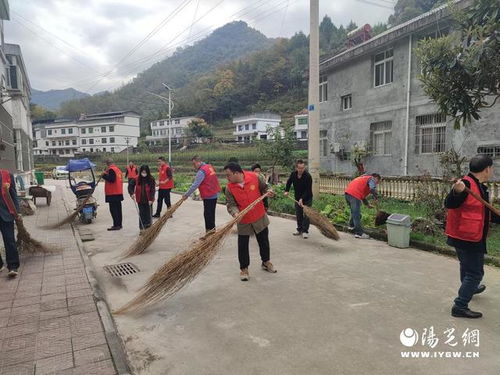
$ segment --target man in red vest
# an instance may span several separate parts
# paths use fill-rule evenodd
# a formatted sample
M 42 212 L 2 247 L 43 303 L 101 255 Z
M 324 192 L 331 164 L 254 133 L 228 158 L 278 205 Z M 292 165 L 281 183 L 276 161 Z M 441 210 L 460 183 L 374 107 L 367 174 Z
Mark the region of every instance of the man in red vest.
M 349 229 L 354 231 L 355 238 L 368 239 L 371 237 L 364 232 L 361 221 L 361 203 L 363 203 L 369 207 L 371 207 L 367 200 L 368 195 L 371 193 L 377 204 L 378 194 L 376 189 L 382 177 L 376 173 L 359 176 L 351 181 L 348 185 L 345 191 L 345 198 L 350 208 L 351 214 L 349 225 Z
M 471 159 L 469 165 L 470 173 L 454 184 L 445 201 L 445 206 L 448 210 L 445 233 L 448 237 L 447 243 L 455 248 L 460 264 L 460 275 L 461 285 L 450 314 L 455 317 L 474 318 L 480 318 L 482 313 L 469 310 L 468 305 L 474 294 L 482 293 L 487 287 L 480 283 L 484 275 L 484 255 L 487 251 L 486 242 L 490 221 L 500 224 L 500 217 L 491 212 L 470 194 L 465 191 L 465 186 L 482 197 L 485 201 L 489 201 L 489 195 L 487 187 L 483 183 L 491 179 L 493 172 L 493 161 L 488 155 L 477 155 Z
M 4 243 L 7 267 L 9 271 L 8 276 L 11 277 L 16 277 L 18 274 L 18 269 L 20 264 L 18 252 L 15 239 L 14 227 L 14 223 L 19 211 L 19 207 L 15 183 L 14 177 L 8 170 L 0 169 L 1 198 L 0 201 L 0 228 Z M 0 273 L 4 268 L 4 264 L 0 255 Z
M 152 217 L 160 218 L 162 207 L 163 202 L 164 200 L 168 210 L 171 206 L 171 202 L 170 195 L 171 190 L 174 186 L 174 182 L 173 177 L 172 170 L 164 157 L 158 157 L 158 165 L 159 169 L 158 171 L 159 187 L 157 203 L 157 209 L 155 215 Z
M 204 207 L 204 216 L 206 233 L 215 228 L 215 217 L 217 201 L 221 189 L 219 183 L 216 172 L 212 166 L 203 162 L 199 156 L 195 156 L 192 158 L 193 168 L 197 171 L 195 180 L 187 192 L 183 195 L 183 199 L 185 200 L 194 193 L 195 189 L 199 189 L 201 198 L 202 198 Z
M 268 231 L 269 220 L 263 202 L 261 201 L 241 219 L 237 226 L 238 232 L 238 255 L 240 266 L 240 279 L 247 282 L 249 278 L 248 268 L 250 263 L 249 250 L 249 238 L 251 234 L 255 234 L 259 247 L 262 262 L 261 266 L 263 270 L 272 273 L 277 272 L 270 260 L 269 229 Z M 268 187 L 264 180 L 258 177 L 255 173 L 247 171 L 244 172 L 239 164 L 233 163 L 228 163 L 224 168 L 228 181 L 225 192 L 228 212 L 234 217 L 240 212 L 268 191 Z
M 109 205 L 110 212 L 113 220 L 113 226 L 107 229 L 110 231 L 118 230 L 122 229 L 122 211 L 123 191 L 123 179 L 121 170 L 115 165 L 112 159 L 107 159 L 106 162 L 107 168 L 101 176 L 105 181 L 105 200 Z
M 128 178 L 128 183 L 130 184 L 132 180 L 136 181 L 135 180 L 138 176 L 138 170 L 133 161 L 130 161 L 129 164 L 126 169 L 125 177 Z

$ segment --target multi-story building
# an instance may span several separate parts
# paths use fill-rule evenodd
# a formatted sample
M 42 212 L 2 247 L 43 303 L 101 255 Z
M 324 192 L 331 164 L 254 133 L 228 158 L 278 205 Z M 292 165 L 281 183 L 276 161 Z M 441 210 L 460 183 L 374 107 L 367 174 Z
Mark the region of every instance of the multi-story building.
M 294 117 L 295 120 L 294 125 L 294 133 L 297 140 L 302 141 L 307 141 L 308 139 L 308 113 L 307 109 L 304 109 L 296 115 Z
M 180 143 L 181 139 L 187 136 L 187 134 L 189 123 L 196 117 L 181 117 L 177 118 L 167 119 L 162 119 L 150 122 L 151 136 L 146 136 L 146 143 L 150 145 L 159 145 L 168 142 L 169 134 L 169 130 L 171 133 L 171 142 L 175 144 Z
M 249 143 L 255 140 L 268 140 L 273 139 L 273 137 L 269 130 L 277 128 L 281 122 L 281 116 L 270 112 L 264 112 L 260 113 L 256 113 L 239 117 L 235 117 L 232 122 L 235 126 L 235 132 L 232 134 L 236 136 L 236 141 L 242 143 Z
M 500 105 L 481 111 L 482 118 L 459 130 L 455 130 L 451 119 L 439 113 L 437 106 L 425 95 L 418 77 L 421 69 L 415 50 L 419 40 L 452 32 L 451 13 L 448 7 L 444 5 L 395 27 L 320 63 L 320 119 L 321 165 L 324 169 L 350 174 L 354 170 L 348 154 L 354 149 L 364 149 L 369 153 L 363 162 L 367 170 L 387 175 L 420 175 L 424 173 L 439 176 L 442 172 L 439 159 L 443 152 L 454 149 L 469 157 L 477 153 L 487 153 L 494 157 L 496 169 L 500 173 Z M 464 0 L 456 2 L 457 7 L 468 7 L 473 1 Z
M 64 157 L 73 157 L 78 154 L 99 152 L 118 153 L 123 151 L 130 147 L 137 147 L 140 131 L 140 117 L 137 113 L 130 111 L 122 111 L 87 115 L 83 115 L 77 120 L 61 120 L 37 122 L 34 126 L 34 155 L 58 155 Z

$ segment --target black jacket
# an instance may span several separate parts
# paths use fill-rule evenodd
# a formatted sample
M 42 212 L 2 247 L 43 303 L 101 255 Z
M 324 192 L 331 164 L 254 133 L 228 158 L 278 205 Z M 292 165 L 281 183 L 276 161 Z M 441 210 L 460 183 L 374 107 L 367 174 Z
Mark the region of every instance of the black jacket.
M 298 176 L 298 172 L 294 170 L 291 174 L 286 184 L 285 191 L 288 192 L 293 184 L 294 189 L 295 199 L 297 201 L 301 199 L 305 202 L 311 201 L 313 197 L 312 188 L 312 178 L 310 174 L 305 170 L 300 179 Z

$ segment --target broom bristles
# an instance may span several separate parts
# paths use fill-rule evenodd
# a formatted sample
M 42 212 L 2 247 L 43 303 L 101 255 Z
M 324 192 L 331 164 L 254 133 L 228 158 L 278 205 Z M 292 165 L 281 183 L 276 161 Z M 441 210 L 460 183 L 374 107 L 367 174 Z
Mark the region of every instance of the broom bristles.
M 311 224 L 317 227 L 321 234 L 328 238 L 339 241 L 340 237 L 335 227 L 327 217 L 314 209 L 305 205 L 303 205 L 304 214 L 309 218 Z M 298 203 L 296 200 L 289 196 L 289 198 L 293 200 L 297 205 Z
M 391 214 L 388 213 L 384 211 L 378 211 L 375 218 L 375 226 L 380 226 L 386 223 L 388 218 Z
M 114 314 L 121 314 L 150 305 L 162 299 L 170 297 L 195 278 L 215 256 L 223 241 L 231 231 L 231 229 L 238 221 L 267 196 L 267 193 L 256 200 L 230 221 L 220 228 L 215 230 L 211 235 L 198 241 L 191 249 L 183 251 L 175 256 L 154 273 L 141 289 L 139 294 L 126 304 L 114 312 Z
M 185 200 L 180 199 L 170 208 L 152 225 L 149 228 L 145 229 L 141 236 L 137 239 L 121 257 L 122 260 L 126 258 L 144 253 L 148 247 L 152 244 L 157 237 L 168 220 L 184 201 Z
M 18 247 L 23 253 L 28 254 L 33 254 L 40 253 L 44 254 L 53 253 L 60 250 L 55 247 L 50 249 L 45 245 L 36 239 L 32 238 L 25 226 L 22 219 L 19 217 L 15 219 L 17 230 L 17 243 Z

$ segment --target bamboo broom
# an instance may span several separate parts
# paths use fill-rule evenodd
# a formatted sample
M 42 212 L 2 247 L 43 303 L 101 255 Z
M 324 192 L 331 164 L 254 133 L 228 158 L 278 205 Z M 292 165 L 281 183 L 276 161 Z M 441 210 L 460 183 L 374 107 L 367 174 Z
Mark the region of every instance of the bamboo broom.
M 235 224 L 240 221 L 243 217 L 270 193 L 266 193 L 240 212 L 230 221 L 223 226 L 216 230 L 209 236 L 196 242 L 192 248 L 184 251 L 176 255 L 153 274 L 141 289 L 139 294 L 126 304 L 114 312 L 114 314 L 122 314 L 134 310 L 142 308 L 157 302 L 162 299 L 170 297 L 195 278 L 214 257 L 225 239 L 228 235 Z
M 121 257 L 122 260 L 126 258 L 144 253 L 146 250 L 154 241 L 158 236 L 162 229 L 173 214 L 180 206 L 185 200 L 181 199 L 172 206 L 152 225 L 144 231 Z
M 84 207 L 92 196 L 92 194 L 89 195 L 89 196 L 84 199 L 80 205 L 76 208 L 74 212 L 61 221 L 55 224 L 43 227 L 46 229 L 56 229 L 66 224 L 72 223 L 74 221 L 78 214 Z M 102 178 L 101 176 L 97 181 L 93 191 L 95 191 L 95 190 Z
M 339 234 L 334 226 L 327 217 L 310 207 L 303 205 L 304 214 L 308 217 L 311 223 L 318 228 L 321 233 L 326 237 L 335 240 L 339 240 L 340 238 Z M 297 204 L 300 204 L 293 197 L 289 196 L 288 197 Z
M 23 221 L 21 217 L 18 213 L 16 209 L 13 201 L 11 197 L 6 184 L 4 184 L 3 188 L 5 191 L 5 195 L 11 206 L 14 207 L 15 213 L 15 221 L 17 228 L 17 242 L 16 242 L 18 249 L 24 253 L 28 254 L 43 253 L 52 253 L 58 250 L 56 248 L 50 249 L 45 245 L 39 241 L 32 238 L 30 234 L 26 228 Z
M 464 189 L 467 193 L 471 195 L 477 200 L 480 202 L 491 211 L 495 214 L 495 215 L 500 216 L 500 209 L 498 209 L 488 202 L 484 200 L 481 196 L 478 195 L 473 191 L 466 186 L 465 185 L 465 189 Z

